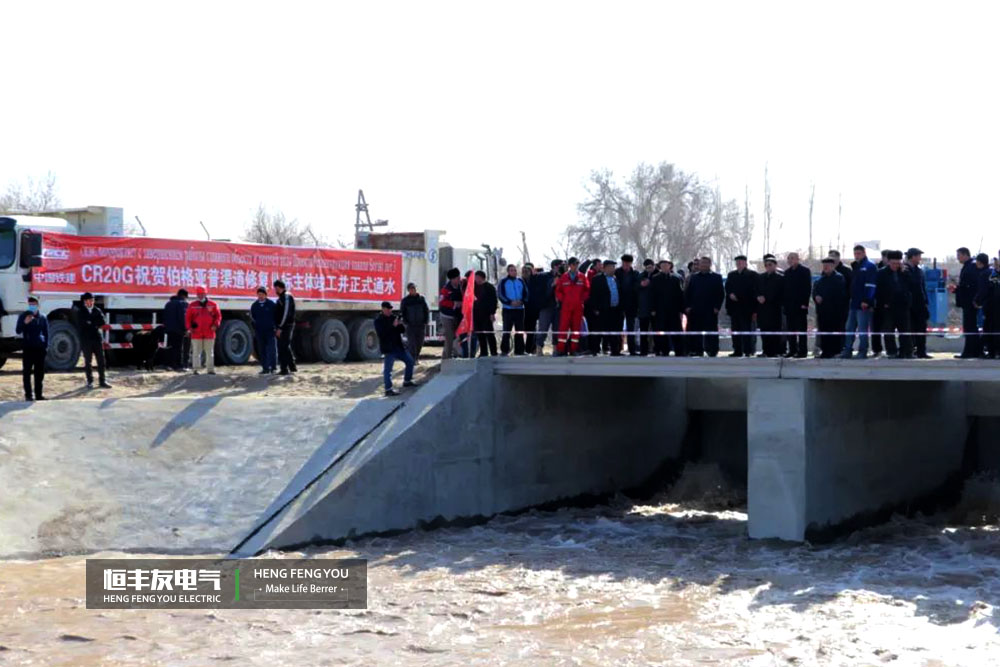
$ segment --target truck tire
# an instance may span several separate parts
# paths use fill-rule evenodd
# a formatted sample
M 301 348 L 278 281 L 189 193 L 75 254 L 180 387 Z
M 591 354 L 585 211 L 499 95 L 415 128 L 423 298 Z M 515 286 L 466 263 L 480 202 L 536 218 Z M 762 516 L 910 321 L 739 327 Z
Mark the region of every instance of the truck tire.
M 315 362 L 317 359 L 314 342 L 314 338 L 315 328 L 295 328 L 292 340 L 292 347 L 295 360 L 299 362 Z
M 81 351 L 81 344 L 76 327 L 70 322 L 66 320 L 49 321 L 49 345 L 46 357 L 46 367 L 50 370 L 65 371 L 74 369 L 78 363 Z
M 252 351 L 254 338 L 249 326 L 245 321 L 238 319 L 230 319 L 223 322 L 217 333 L 215 345 L 215 357 L 221 364 L 234 365 L 242 365 L 248 361 Z
M 347 326 L 340 320 L 334 317 L 330 317 L 319 321 L 313 339 L 315 353 L 318 360 L 328 363 L 335 363 L 342 362 L 347 356 L 350 346 L 350 339 Z
M 366 317 L 360 317 L 353 320 L 349 325 L 350 339 L 350 359 L 364 361 L 379 359 L 381 355 L 379 341 L 374 326 L 374 319 Z

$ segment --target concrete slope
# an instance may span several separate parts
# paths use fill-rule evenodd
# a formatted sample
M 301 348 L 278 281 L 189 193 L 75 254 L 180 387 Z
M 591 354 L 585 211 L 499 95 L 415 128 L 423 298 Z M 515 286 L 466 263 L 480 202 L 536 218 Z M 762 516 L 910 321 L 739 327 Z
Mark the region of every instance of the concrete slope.
M 279 499 L 317 447 L 327 443 L 339 422 L 353 407 L 356 401 L 328 398 L 174 398 L 62 401 L 43 403 L 0 403 L 0 557 L 102 550 L 145 550 L 162 553 L 226 551 L 248 534 L 273 502 Z
M 444 365 L 442 372 L 381 422 L 368 421 L 371 430 L 304 491 L 233 552 L 244 557 L 269 549 L 372 533 L 412 528 L 437 519 L 485 516 L 585 494 L 607 493 L 641 484 L 662 462 L 679 457 L 686 424 L 686 397 L 684 380 L 653 378 L 595 378 L 590 393 L 577 392 L 561 378 L 517 378 L 497 376 L 491 359 Z

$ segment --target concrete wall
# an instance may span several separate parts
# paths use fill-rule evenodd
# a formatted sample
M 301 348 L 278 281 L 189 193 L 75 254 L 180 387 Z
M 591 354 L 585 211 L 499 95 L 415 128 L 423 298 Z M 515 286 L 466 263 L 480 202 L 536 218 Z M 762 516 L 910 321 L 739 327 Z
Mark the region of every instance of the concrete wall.
M 249 555 L 263 549 L 360 534 L 410 528 L 438 519 L 485 516 L 587 494 L 602 494 L 639 485 L 666 461 L 679 456 L 686 427 L 685 381 L 660 378 L 596 378 L 585 387 L 557 378 L 495 377 L 489 361 L 450 365 L 424 388 L 408 397 L 403 407 L 347 454 L 343 461 L 323 474 L 302 494 L 235 552 Z
M 748 400 L 749 457 L 748 502 L 750 536 L 801 540 L 839 523 L 911 502 L 936 491 L 961 469 L 968 427 L 964 384 L 956 382 L 851 382 L 812 380 L 750 380 Z

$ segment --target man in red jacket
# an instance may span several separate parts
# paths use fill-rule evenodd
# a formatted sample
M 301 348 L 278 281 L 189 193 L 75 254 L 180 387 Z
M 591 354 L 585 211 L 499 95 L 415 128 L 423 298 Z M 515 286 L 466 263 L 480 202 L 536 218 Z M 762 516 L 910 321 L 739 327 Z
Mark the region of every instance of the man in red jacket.
M 560 309 L 559 333 L 556 348 L 556 355 L 562 355 L 567 352 L 566 345 L 568 340 L 570 354 L 577 353 L 584 310 L 584 304 L 588 297 L 590 289 L 589 282 L 586 276 L 578 271 L 579 261 L 575 257 L 568 260 L 568 271 L 559 277 L 555 285 L 555 297 Z
M 202 353 L 204 353 L 208 374 L 214 375 L 214 347 L 216 332 L 222 321 L 221 311 L 216 303 L 208 299 L 206 286 L 197 286 L 196 291 L 196 300 L 188 306 L 185 316 L 186 327 L 190 333 L 191 341 L 192 363 L 193 372 L 196 376 L 202 367 Z

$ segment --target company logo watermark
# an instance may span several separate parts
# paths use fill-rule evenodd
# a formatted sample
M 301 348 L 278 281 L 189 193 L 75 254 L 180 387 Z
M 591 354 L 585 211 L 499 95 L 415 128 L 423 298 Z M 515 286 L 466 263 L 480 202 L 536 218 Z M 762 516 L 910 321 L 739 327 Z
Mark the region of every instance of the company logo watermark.
M 89 609 L 367 609 L 367 560 L 360 559 L 87 559 L 86 564 L 86 605 Z

